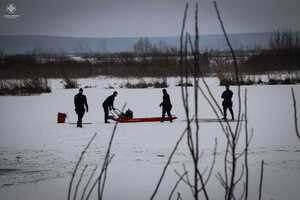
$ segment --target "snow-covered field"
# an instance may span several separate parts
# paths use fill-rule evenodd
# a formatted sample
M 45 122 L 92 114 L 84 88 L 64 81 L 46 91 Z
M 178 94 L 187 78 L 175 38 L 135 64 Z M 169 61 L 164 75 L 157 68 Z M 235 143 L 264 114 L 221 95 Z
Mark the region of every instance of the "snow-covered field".
M 101 166 L 110 135 L 114 124 L 103 124 L 102 100 L 112 93 L 113 89 L 104 89 L 110 86 L 116 87 L 127 80 L 100 77 L 80 80 L 81 86 L 94 86 L 83 90 L 87 97 L 90 109 L 84 117 L 84 122 L 92 122 L 81 129 L 69 124 L 56 124 L 56 117 L 58 112 L 68 113 L 67 122 L 76 122 L 76 116 L 73 105 L 73 98 L 77 91 L 72 89 L 62 89 L 62 85 L 59 80 L 51 80 L 52 93 L 34 96 L 0 96 L 0 200 L 32 200 L 41 199 L 45 200 L 66 199 L 69 181 L 76 162 L 85 146 L 94 133 L 99 133 L 88 151 L 80 167 L 80 172 L 87 163 L 87 171 L 82 183 L 86 183 L 87 179 L 96 165 Z M 300 195 L 300 141 L 294 132 L 292 101 L 290 91 L 290 86 L 278 86 L 248 86 L 248 109 L 249 127 L 254 129 L 254 136 L 250 146 L 249 155 L 250 179 L 250 199 L 256 199 L 258 195 L 258 190 L 260 163 L 262 159 L 266 162 L 263 189 L 263 199 L 281 199 L 298 200 Z M 181 99 L 181 88 L 175 86 L 178 79 L 170 78 L 168 91 L 173 105 L 172 113 L 179 118 L 172 123 L 147 123 L 119 124 L 113 144 L 112 151 L 115 155 L 109 168 L 107 184 L 104 193 L 104 198 L 109 200 L 124 199 L 132 200 L 149 199 L 152 193 L 168 157 L 178 138 L 185 127 L 185 116 Z M 116 89 L 119 93 L 114 106 L 121 108 L 125 102 L 133 112 L 135 117 L 159 116 L 161 111 L 158 105 L 162 99 L 161 89 Z M 204 170 L 211 163 L 214 144 L 214 139 L 218 138 L 217 160 L 213 173 L 223 172 L 223 163 L 225 147 L 225 137 L 218 123 L 211 122 L 206 123 L 200 122 L 200 147 L 204 154 L 199 166 Z M 166 199 L 178 178 L 173 169 L 182 172 L 182 162 L 190 169 L 191 161 L 185 140 L 183 140 L 167 172 L 166 176 L 158 193 L 158 199 Z M 208 186 L 208 192 L 212 199 L 220 199 L 224 197 L 222 187 L 213 174 Z M 201 119 L 216 118 L 204 98 L 200 96 L 199 103 L 199 114 Z M 224 88 L 219 86 L 217 79 L 208 79 L 213 93 L 221 104 L 220 96 Z M 184 199 L 191 199 L 191 193 L 188 187 L 182 183 L 177 187 Z M 237 112 L 237 87 L 232 87 L 234 94 L 234 111 Z M 300 85 L 293 86 L 298 99 L 298 108 L 300 108 Z

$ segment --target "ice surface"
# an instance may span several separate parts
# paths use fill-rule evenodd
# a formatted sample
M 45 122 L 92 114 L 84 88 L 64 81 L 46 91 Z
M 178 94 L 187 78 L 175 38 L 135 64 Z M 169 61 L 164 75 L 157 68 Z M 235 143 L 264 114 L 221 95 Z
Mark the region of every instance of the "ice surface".
M 51 80 L 52 93 L 33 96 L 10 96 L 0 97 L 0 199 L 10 200 L 21 199 L 40 200 L 66 199 L 68 184 L 74 166 L 81 152 L 94 133 L 99 133 L 87 153 L 80 168 L 81 171 L 86 163 L 89 167 L 83 181 L 85 183 L 94 167 L 102 164 L 109 138 L 114 124 L 104 124 L 102 105 L 102 101 L 115 90 L 106 88 L 113 86 L 119 93 L 114 106 L 120 108 L 126 103 L 136 117 L 160 116 L 161 112 L 159 105 L 162 99 L 161 89 L 122 89 L 116 88 L 128 80 L 104 77 L 97 78 L 79 80 L 81 87 L 92 86 L 83 90 L 87 96 L 90 109 L 84 117 L 84 122 L 92 122 L 81 130 L 71 124 L 56 124 L 56 116 L 58 112 L 64 112 L 68 114 L 67 122 L 76 122 L 76 117 L 73 104 L 73 98 L 78 89 L 63 89 L 61 80 Z M 250 199 L 257 198 L 260 162 L 263 158 L 266 162 L 263 195 L 264 199 L 299 199 L 300 171 L 300 142 L 294 132 L 292 103 L 290 91 L 290 86 L 278 86 L 252 86 L 242 87 L 243 94 L 244 88 L 248 88 L 248 109 L 249 127 L 254 129 L 254 136 L 249 150 L 250 174 Z M 109 169 L 107 185 L 104 195 L 104 199 L 149 199 L 167 158 L 185 126 L 185 116 L 182 104 L 180 87 L 174 87 L 180 79 L 169 78 L 167 83 L 171 86 L 168 89 L 173 105 L 172 113 L 179 117 L 175 122 L 119 124 L 113 144 L 112 152 L 115 156 Z M 218 153 L 214 174 L 222 170 L 225 147 L 225 138 L 218 123 L 206 123 L 200 122 L 200 147 L 204 154 L 200 164 L 203 171 L 211 162 L 215 138 L 218 138 Z M 176 169 L 182 173 L 182 162 L 191 168 L 191 160 L 184 139 L 177 152 L 163 182 L 158 194 L 158 199 L 166 199 L 178 178 L 172 170 Z M 208 191 L 213 199 L 221 199 L 223 195 L 223 189 L 213 175 L 208 186 Z M 199 114 L 201 119 L 211 119 L 216 118 L 204 98 L 200 95 L 199 104 Z M 219 86 L 216 79 L 211 78 L 207 80 L 217 100 L 221 103 L 220 95 L 224 88 Z M 185 200 L 191 198 L 190 190 L 182 183 L 178 188 Z M 294 86 L 298 107 L 300 110 L 300 86 Z M 234 94 L 234 110 L 237 114 L 237 87 L 232 87 Z M 192 88 L 190 88 L 190 101 L 193 108 Z

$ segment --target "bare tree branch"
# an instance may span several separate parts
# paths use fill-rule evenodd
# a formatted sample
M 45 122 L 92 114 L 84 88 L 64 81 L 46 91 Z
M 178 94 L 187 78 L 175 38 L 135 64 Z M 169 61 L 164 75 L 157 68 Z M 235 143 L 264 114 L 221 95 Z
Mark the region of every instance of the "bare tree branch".
M 84 200 L 84 197 L 87 189 L 92 179 L 93 178 L 96 171 L 98 167 L 97 165 L 96 165 L 91 174 L 89 178 L 87 183 L 86 184 L 84 188 L 81 196 L 81 200 Z
M 181 194 L 178 192 L 177 195 L 177 200 L 182 200 Z
M 248 119 L 247 102 L 247 87 L 245 90 L 244 97 L 245 121 L 245 154 L 244 158 L 245 166 L 245 196 L 244 200 L 246 200 L 248 199 L 249 181 L 249 175 L 248 158 L 248 148 L 249 144 L 248 135 Z
M 291 91 L 293 103 L 294 117 L 295 131 L 298 138 L 300 139 L 300 136 L 298 126 L 297 110 L 296 100 L 294 92 L 294 90 L 295 89 L 291 88 Z
M 99 199 L 103 199 L 103 195 L 106 181 L 107 175 L 108 167 L 112 160 L 114 156 L 114 153 L 109 159 L 107 163 L 104 171 L 104 175 L 102 183 L 101 191 L 99 197 Z
M 242 170 L 240 175 L 234 183 L 234 185 L 236 185 L 242 180 L 244 173 L 244 165 L 242 165 Z
M 183 181 L 184 177 L 187 173 L 188 172 L 184 172 L 176 182 L 173 188 L 172 189 L 168 199 L 171 200 L 173 195 L 177 188 L 180 182 Z
M 259 195 L 258 200 L 261 200 L 262 194 L 262 185 L 263 181 L 264 167 L 264 160 L 262 160 L 261 165 L 261 171 L 260 178 L 259 191 Z
M 188 171 L 185 170 L 184 173 L 186 172 L 186 175 L 185 173 L 186 181 L 183 177 L 182 181 L 190 188 L 193 195 L 194 195 L 193 185 L 191 183 L 188 175 Z M 176 171 L 178 170 L 174 170 L 175 174 L 179 177 L 181 177 L 181 174 L 178 172 Z
M 181 135 L 177 141 L 169 157 L 168 158 L 167 162 L 164 167 L 163 170 L 163 171 L 155 188 L 150 198 L 152 200 L 153 200 L 158 190 L 163 179 L 169 165 L 170 164 L 174 154 L 175 154 L 176 151 L 180 143 L 184 136 L 187 131 L 187 127 L 182 133 Z
M 206 179 L 204 182 L 205 187 L 206 186 L 211 177 L 213 170 L 213 169 L 215 165 L 216 158 L 217 148 L 217 138 L 215 138 L 215 142 L 213 154 L 213 160 L 210 167 L 207 178 Z M 202 190 L 202 188 L 200 188 L 199 192 L 203 191 Z
M 75 166 L 75 170 L 74 168 L 71 179 L 69 184 L 68 193 L 68 200 L 70 200 L 71 196 L 71 193 L 73 181 L 76 174 L 78 168 L 83 157 L 90 145 L 97 135 L 97 133 L 95 133 L 89 141 L 87 145 L 81 153 L 81 154 Z
M 238 86 L 238 113 L 237 124 L 235 129 L 235 133 L 231 132 L 232 138 L 232 145 L 231 149 L 232 153 L 231 152 L 232 162 L 232 168 L 231 173 L 230 182 L 228 190 L 228 194 L 226 199 L 231 200 L 234 196 L 235 181 L 236 171 L 236 164 L 237 160 L 235 152 L 236 152 L 236 147 L 237 143 L 236 142 L 236 138 L 238 133 L 241 116 L 241 102 L 240 87 L 239 74 L 238 65 L 236 59 L 235 53 L 232 47 L 225 29 L 224 24 L 221 17 L 216 1 L 213 1 L 214 5 L 217 15 L 218 19 L 228 46 L 230 50 L 234 62 L 235 70 L 235 74 L 236 82 Z
M 220 172 L 219 171 L 216 175 L 216 177 L 220 183 L 223 188 L 224 188 L 224 189 L 226 193 L 228 189 L 227 188 L 227 183 L 226 185 L 225 181 Z
M 97 184 L 98 182 L 98 198 L 100 198 L 101 190 L 101 181 L 104 171 L 105 173 L 106 168 L 108 165 L 110 158 L 110 153 L 112 145 L 112 143 L 114 139 L 116 131 L 118 125 L 118 121 L 116 121 L 114 125 L 113 129 L 109 142 L 106 152 L 104 160 L 102 164 L 101 170 L 99 175 L 98 177 L 92 185 L 92 186 L 89 191 L 87 195 L 86 200 L 88 200 L 93 191 Z M 121 110 L 122 112 L 126 106 L 126 104 L 124 104 Z M 103 185 L 102 187 L 104 187 Z
M 244 182 L 243 186 L 243 190 L 241 195 L 239 199 L 241 200 L 245 197 L 246 185 Z
M 237 154 L 237 159 L 241 158 L 244 154 L 245 156 L 246 150 L 247 147 L 247 154 L 249 154 L 249 153 L 248 149 L 253 138 L 254 134 L 253 133 L 253 129 L 251 129 L 251 131 L 250 138 L 248 135 L 247 145 L 246 143 L 245 147 L 242 152 L 238 153 Z
M 77 195 L 79 187 L 79 186 L 82 180 L 82 178 L 88 166 L 89 165 L 85 165 L 84 169 L 83 169 L 77 184 L 75 188 L 75 190 L 73 200 L 76 200 Z
M 181 77 L 181 83 L 183 83 L 183 76 L 184 72 L 183 68 L 184 60 L 183 48 L 184 48 L 183 44 L 183 40 L 185 28 L 186 21 L 188 8 L 188 3 L 186 3 L 184 13 L 182 24 L 181 32 L 180 37 L 180 47 L 179 51 L 180 57 L 180 61 Z M 185 104 L 186 100 L 184 95 L 182 95 L 182 101 L 184 105 L 185 108 Z M 184 89 L 185 88 L 181 87 L 181 93 L 184 94 Z
M 228 164 L 227 160 L 229 151 L 229 144 L 230 140 L 227 140 L 227 142 L 224 158 L 224 173 L 225 179 L 224 181 L 226 186 L 225 189 L 226 187 L 225 192 L 225 198 L 223 199 L 226 199 L 228 195 L 228 178 L 229 180 L 228 175 L 228 167 L 227 162 Z

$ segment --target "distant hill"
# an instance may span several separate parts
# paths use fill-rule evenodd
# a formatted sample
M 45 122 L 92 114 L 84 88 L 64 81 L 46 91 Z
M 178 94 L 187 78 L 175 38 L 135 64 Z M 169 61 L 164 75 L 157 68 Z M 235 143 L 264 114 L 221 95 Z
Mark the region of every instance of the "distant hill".
M 0 51 L 4 51 L 5 54 L 14 54 L 29 53 L 34 50 L 52 53 L 67 53 L 92 52 L 109 52 L 132 51 L 134 44 L 140 37 L 124 38 L 87 38 L 65 37 L 47 36 L 25 35 L 0 35 Z M 235 49 L 243 48 L 248 49 L 256 46 L 267 47 L 272 33 L 242 33 L 240 34 L 230 34 L 229 36 L 232 44 Z M 200 49 L 217 49 L 222 50 L 227 48 L 223 35 L 204 35 L 200 37 Z M 170 37 L 148 37 L 152 43 L 157 43 L 160 41 L 164 41 L 167 45 L 178 46 L 180 37 L 172 36 Z

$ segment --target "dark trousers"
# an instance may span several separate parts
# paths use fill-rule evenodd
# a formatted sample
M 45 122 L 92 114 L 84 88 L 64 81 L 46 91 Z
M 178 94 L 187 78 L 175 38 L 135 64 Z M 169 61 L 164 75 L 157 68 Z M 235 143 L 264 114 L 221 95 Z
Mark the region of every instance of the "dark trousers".
M 83 110 L 79 111 L 76 112 L 78 116 L 77 125 L 77 127 L 82 127 L 82 119 L 84 115 L 85 111 L 84 110 L 82 111 Z
M 108 106 L 103 106 L 104 112 L 104 121 L 107 122 L 109 121 L 107 121 L 109 117 L 109 110 Z
M 162 117 L 161 121 L 163 122 L 165 119 L 165 114 L 167 113 L 170 119 L 170 122 L 172 122 L 171 109 L 167 108 L 163 108 L 162 111 Z
M 227 119 L 227 110 L 228 108 L 231 114 L 232 120 L 234 120 L 234 114 L 232 108 L 232 106 L 225 106 L 223 104 L 223 106 L 224 119 Z

